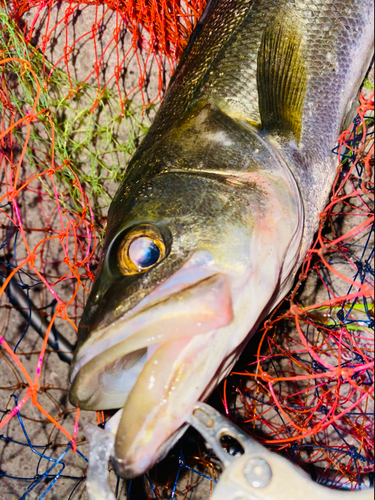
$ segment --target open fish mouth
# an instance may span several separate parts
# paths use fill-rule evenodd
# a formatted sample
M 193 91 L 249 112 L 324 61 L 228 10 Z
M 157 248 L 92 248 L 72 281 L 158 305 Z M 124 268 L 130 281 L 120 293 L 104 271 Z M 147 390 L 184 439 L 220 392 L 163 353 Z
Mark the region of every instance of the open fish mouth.
M 233 317 L 231 294 L 227 276 L 221 272 L 204 277 L 194 284 L 183 283 L 174 276 L 151 294 L 143 307 L 137 307 L 135 312 L 102 329 L 91 333 L 90 337 L 76 353 L 71 372 L 72 385 L 70 395 L 71 402 L 84 409 L 111 409 L 124 407 L 115 444 L 115 461 L 122 476 L 132 477 L 144 472 L 153 464 L 160 448 L 185 421 L 188 411 L 207 388 L 207 371 L 213 370 L 212 378 L 217 368 L 212 366 L 212 344 L 218 331 L 231 322 Z

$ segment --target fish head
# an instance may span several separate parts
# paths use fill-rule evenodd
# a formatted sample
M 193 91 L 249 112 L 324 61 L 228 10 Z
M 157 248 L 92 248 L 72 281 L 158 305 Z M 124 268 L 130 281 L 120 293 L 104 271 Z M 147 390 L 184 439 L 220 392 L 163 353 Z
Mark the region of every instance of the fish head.
M 73 404 L 88 410 L 123 408 L 115 442 L 113 463 L 116 470 L 122 477 L 133 477 L 146 471 L 167 451 L 197 400 L 206 397 L 231 368 L 240 353 L 249 331 L 253 329 L 275 294 L 285 269 L 288 251 L 298 232 L 299 215 L 292 181 L 281 171 L 280 161 L 259 135 L 210 104 L 192 111 L 185 121 L 134 159 L 127 172 L 125 181 L 111 204 L 105 243 L 99 269 L 79 327 L 79 340 L 72 364 L 70 399 Z M 293 256 L 298 252 L 298 245 L 293 243 Z

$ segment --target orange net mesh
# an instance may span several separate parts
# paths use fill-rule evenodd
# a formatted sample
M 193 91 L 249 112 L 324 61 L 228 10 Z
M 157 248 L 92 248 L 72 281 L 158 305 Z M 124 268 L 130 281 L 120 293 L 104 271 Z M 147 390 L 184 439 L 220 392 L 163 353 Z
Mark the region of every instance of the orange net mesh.
M 68 0 L 64 1 L 52 0 L 46 2 L 39 0 L 15 0 L 12 4 L 11 17 L 18 23 L 22 22 L 25 14 L 29 14 L 29 20 L 25 23 L 23 32 L 26 41 L 31 41 L 37 26 L 41 31 L 38 35 L 41 41 L 35 48 L 42 51 L 44 58 L 49 44 L 55 36 L 65 36 L 66 41 L 62 56 L 56 60 L 55 66 L 63 65 L 69 79 L 69 97 L 73 96 L 88 82 L 95 78 L 97 83 L 97 98 L 93 104 L 96 106 L 108 87 L 115 84 L 123 111 L 126 100 L 137 88 L 141 91 L 144 106 L 160 97 L 163 86 L 163 72 L 166 63 L 172 73 L 176 60 L 180 57 L 194 26 L 200 17 L 205 6 L 206 1 L 179 1 L 161 0 L 155 1 L 91 0 Z M 95 58 L 90 69 L 77 86 L 73 80 L 72 60 L 82 45 L 87 42 L 92 43 Z M 78 37 L 74 38 L 71 33 L 71 25 L 74 18 L 85 6 L 94 6 L 93 24 Z M 158 85 L 156 94 L 151 101 L 144 96 L 144 86 L 148 78 L 148 70 L 150 62 L 156 62 L 158 70 Z M 139 76 L 135 86 L 123 92 L 123 77 L 127 70 L 127 62 L 132 55 L 136 57 Z M 67 8 L 54 24 L 51 20 L 54 3 Z M 103 81 L 103 69 L 111 57 L 116 60 L 112 72 Z M 125 51 L 121 40 L 125 31 L 130 34 L 131 40 Z M 43 85 L 49 84 L 50 73 L 43 71 Z M 108 30 L 108 18 L 113 12 L 115 16 Z M 101 36 L 106 29 L 106 37 Z
M 76 330 L 95 271 L 99 247 L 112 188 L 102 193 L 104 183 L 116 185 L 127 159 L 134 151 L 140 134 L 146 129 L 140 112 L 152 113 L 152 103 L 162 95 L 166 67 L 170 73 L 204 7 L 204 3 L 161 1 L 154 2 L 19 0 L 2 4 L 0 58 L 0 174 L 1 326 L 1 439 L 5 447 L 0 476 L 15 499 L 33 492 L 42 500 L 59 488 L 58 498 L 78 498 L 83 485 L 88 450 L 81 424 L 94 419 L 91 414 L 80 414 L 67 403 L 67 367 L 46 341 L 58 330 L 73 344 Z M 373 297 L 373 279 L 371 230 L 373 226 L 373 96 L 361 97 L 357 120 L 338 140 L 338 173 L 329 205 L 322 214 L 319 233 L 305 261 L 298 284 L 289 297 L 274 311 L 259 334 L 256 354 L 247 351 L 233 373 L 220 389 L 226 413 L 263 442 L 286 453 L 292 460 L 314 471 L 324 481 L 356 488 L 373 470 Z M 218 474 L 217 465 L 201 442 L 198 449 L 175 450 L 165 463 L 151 472 L 146 482 L 150 498 L 186 498 L 199 482 L 209 498 L 213 480 Z M 22 321 L 9 291 L 12 283 L 27 295 L 28 307 Z M 48 321 L 43 340 L 30 327 L 30 309 L 36 309 Z M 131 498 L 132 493 L 112 477 L 117 497 Z M 28 453 L 29 469 L 16 461 L 21 449 Z M 118 123 L 137 123 L 127 127 L 125 144 Z M 138 115 L 130 106 L 139 99 Z M 109 108 L 111 117 L 102 117 Z M 105 415 L 98 413 L 99 424 Z
M 263 327 L 254 361 L 248 364 L 242 372 L 236 370 L 226 382 L 225 400 L 230 386 L 237 394 L 240 417 L 245 429 L 262 436 L 261 440 L 286 452 L 292 460 L 305 466 L 312 463 L 322 475 L 322 479 L 339 486 L 356 487 L 366 477 L 369 484 L 374 464 L 373 414 L 374 362 L 373 332 L 374 326 L 373 215 L 373 112 L 373 93 L 367 100 L 361 94 L 358 115 L 352 126 L 339 137 L 337 155 L 345 160 L 339 165 L 330 202 L 322 213 L 317 237 L 308 254 L 299 276 L 299 281 L 290 295 L 271 315 Z M 325 469 L 334 472 L 324 478 Z

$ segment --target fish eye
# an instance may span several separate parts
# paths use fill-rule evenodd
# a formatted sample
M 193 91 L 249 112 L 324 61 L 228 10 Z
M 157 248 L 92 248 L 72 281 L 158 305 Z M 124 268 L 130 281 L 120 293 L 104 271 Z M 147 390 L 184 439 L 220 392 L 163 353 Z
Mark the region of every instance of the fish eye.
M 128 251 L 130 260 L 139 268 L 146 268 L 151 266 L 157 263 L 159 259 L 160 255 L 160 250 L 157 244 L 150 238 L 145 236 L 134 239 L 129 246 L 129 251 Z
M 164 239 L 158 227 L 153 225 L 143 224 L 134 228 L 125 234 L 118 248 L 117 255 L 117 260 L 121 273 L 127 275 L 141 273 L 147 271 L 161 261 L 166 256 L 166 247 Z

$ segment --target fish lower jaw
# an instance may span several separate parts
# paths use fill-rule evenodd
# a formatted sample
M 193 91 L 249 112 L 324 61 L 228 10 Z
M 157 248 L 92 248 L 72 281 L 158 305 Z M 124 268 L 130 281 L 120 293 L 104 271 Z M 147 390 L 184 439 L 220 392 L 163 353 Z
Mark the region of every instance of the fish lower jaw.
M 120 408 L 124 404 L 148 361 L 166 345 L 173 344 L 181 339 L 190 339 L 200 336 L 229 324 L 233 319 L 231 292 L 227 277 L 223 274 L 216 274 L 179 293 L 134 317 L 129 321 L 120 322 L 111 328 L 107 328 L 99 342 L 86 348 L 84 344 L 77 354 L 75 364 L 72 369 L 72 382 L 70 397 L 72 403 L 86 409 L 101 409 Z M 148 384 L 151 390 L 153 382 L 151 378 Z M 160 362 L 155 358 L 155 367 Z
M 183 435 L 188 427 L 188 424 L 182 424 L 165 442 L 158 447 L 157 451 L 153 454 L 148 453 L 138 457 L 133 457 L 133 460 L 123 459 L 119 458 L 114 454 L 111 455 L 110 461 L 113 468 L 118 476 L 127 479 L 131 479 L 140 476 L 165 457 L 170 450 Z
M 146 457 L 143 461 L 138 462 L 138 467 L 136 470 L 133 465 L 129 465 L 124 460 L 117 458 L 114 454 L 111 457 L 111 464 L 117 476 L 128 479 L 131 479 L 137 477 L 143 473 L 143 471 L 148 470 L 152 465 Z
M 201 396 L 214 376 L 222 358 L 226 346 L 220 342 L 221 349 L 213 346 L 217 338 L 220 334 L 219 330 L 191 338 L 187 337 L 164 343 L 147 362 L 124 406 L 115 441 L 113 465 L 116 471 L 123 477 L 134 477 L 147 471 L 170 447 L 176 432 L 186 421 L 196 402 Z
M 233 351 L 229 346 L 231 336 L 234 332 L 239 333 L 240 337 L 245 337 L 247 328 L 234 322 L 221 328 L 196 337 L 184 338 L 164 343 L 148 360 L 139 377 L 124 406 L 115 441 L 113 465 L 117 473 L 122 477 L 131 478 L 146 472 L 150 467 L 166 454 L 175 441 L 177 436 L 183 433 L 183 427 L 198 400 L 206 399 L 223 377 L 229 373 L 239 355 L 243 345 Z
M 141 443 L 137 446 L 132 447 L 132 449 L 127 450 L 127 453 L 124 458 L 119 458 L 116 453 L 111 456 L 111 463 L 117 475 L 121 477 L 130 479 L 139 476 L 147 471 L 161 458 L 155 446 L 153 446 L 151 433 L 149 430 L 148 435 L 148 439 L 143 439 Z M 118 435 L 115 439 L 118 440 Z

